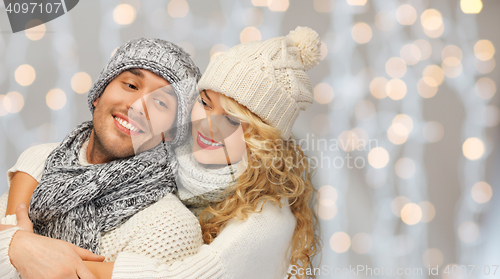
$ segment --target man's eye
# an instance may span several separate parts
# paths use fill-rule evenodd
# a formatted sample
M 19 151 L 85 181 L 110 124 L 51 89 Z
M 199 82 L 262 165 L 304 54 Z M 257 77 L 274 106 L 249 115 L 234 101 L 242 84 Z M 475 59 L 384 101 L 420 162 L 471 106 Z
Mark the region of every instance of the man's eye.
M 168 107 L 165 103 L 160 100 L 156 99 L 153 100 L 158 103 L 160 105 L 166 108 L 168 108 Z
M 132 89 L 137 90 L 137 87 L 131 84 L 127 83 L 125 83 L 126 86 Z

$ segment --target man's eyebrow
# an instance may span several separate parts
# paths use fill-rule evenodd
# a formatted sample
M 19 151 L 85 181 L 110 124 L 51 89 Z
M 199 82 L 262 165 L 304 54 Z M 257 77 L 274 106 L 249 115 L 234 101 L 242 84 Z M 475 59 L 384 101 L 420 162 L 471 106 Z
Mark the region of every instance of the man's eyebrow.
M 128 71 L 137 76 L 141 78 L 144 78 L 144 74 L 138 69 L 129 69 L 126 71 Z
M 203 90 L 202 93 L 204 93 L 206 97 L 206 99 L 207 97 L 209 101 L 212 102 L 210 98 L 206 92 L 206 90 Z

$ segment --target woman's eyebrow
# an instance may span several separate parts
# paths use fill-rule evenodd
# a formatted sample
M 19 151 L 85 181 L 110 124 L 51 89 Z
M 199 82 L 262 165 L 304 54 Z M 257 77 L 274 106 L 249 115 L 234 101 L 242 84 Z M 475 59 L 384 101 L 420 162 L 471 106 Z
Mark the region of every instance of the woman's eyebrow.
M 206 90 L 203 90 L 202 93 L 204 93 L 206 97 L 206 99 L 207 97 L 209 101 L 212 102 L 210 98 L 206 92 Z

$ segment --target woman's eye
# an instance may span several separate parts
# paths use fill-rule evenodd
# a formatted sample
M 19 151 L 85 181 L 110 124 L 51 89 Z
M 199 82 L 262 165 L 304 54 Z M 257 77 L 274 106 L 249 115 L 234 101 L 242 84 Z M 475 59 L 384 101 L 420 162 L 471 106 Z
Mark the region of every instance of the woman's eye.
M 137 87 L 131 84 L 127 83 L 125 83 L 126 86 L 132 89 L 137 90 Z
M 230 124 L 234 126 L 238 126 L 240 123 L 240 121 L 239 120 L 229 116 L 226 116 L 226 118 Z
M 168 107 L 165 103 L 160 100 L 156 99 L 153 100 L 158 103 L 160 105 L 166 108 L 168 108 Z
M 208 104 L 202 99 L 204 98 L 200 98 L 199 97 L 198 102 L 204 106 L 204 107 L 208 107 L 209 108 Z

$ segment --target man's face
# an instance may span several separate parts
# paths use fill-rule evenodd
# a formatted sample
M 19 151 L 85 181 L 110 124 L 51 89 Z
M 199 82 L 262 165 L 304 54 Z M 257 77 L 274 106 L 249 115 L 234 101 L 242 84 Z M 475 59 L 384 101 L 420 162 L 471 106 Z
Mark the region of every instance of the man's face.
M 177 101 L 175 93 L 167 81 L 150 71 L 142 69 L 132 69 L 123 72 L 108 84 L 101 96 L 94 103 L 95 109 L 93 117 L 95 146 L 110 160 L 131 156 L 154 147 L 162 141 L 162 137 L 167 141 L 172 139 L 167 132 L 172 126 L 175 120 L 177 111 Z

